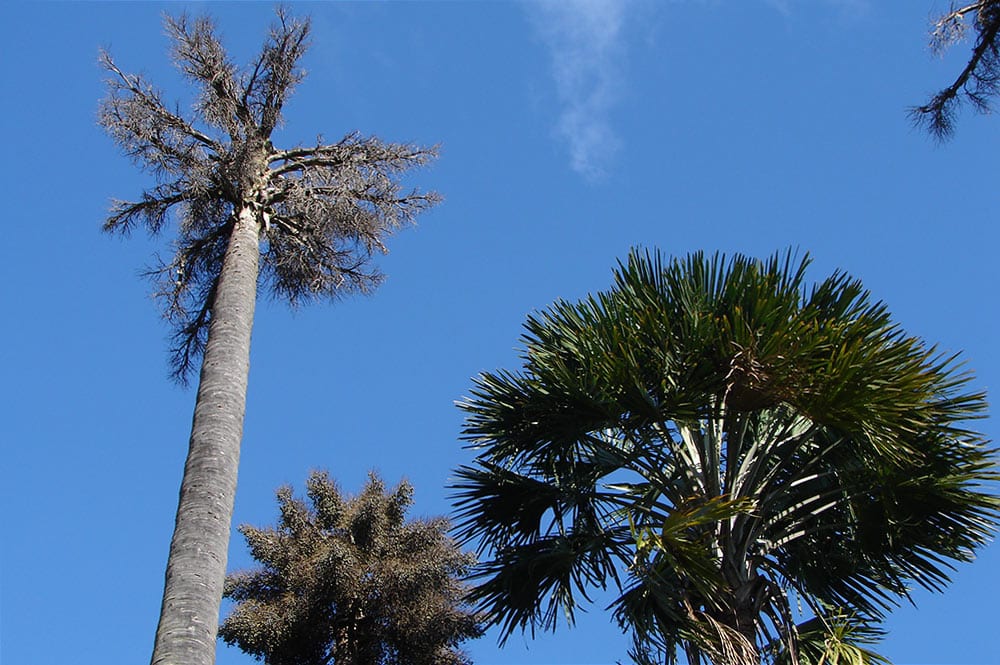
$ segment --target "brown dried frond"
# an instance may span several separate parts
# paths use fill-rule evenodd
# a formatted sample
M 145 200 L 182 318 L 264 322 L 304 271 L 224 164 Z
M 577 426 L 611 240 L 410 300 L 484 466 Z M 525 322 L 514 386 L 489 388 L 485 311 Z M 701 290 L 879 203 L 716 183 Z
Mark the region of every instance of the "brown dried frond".
M 734 352 L 727 369 L 725 398 L 727 409 L 734 411 L 753 411 L 775 405 L 777 399 L 773 391 L 769 369 L 759 358 L 757 350 L 751 347 L 742 347 L 734 343 Z
M 759 665 L 760 661 L 756 646 L 753 642 L 736 630 L 720 622 L 708 614 L 700 611 L 690 611 L 691 625 L 695 627 L 687 637 L 707 659 L 715 665 Z

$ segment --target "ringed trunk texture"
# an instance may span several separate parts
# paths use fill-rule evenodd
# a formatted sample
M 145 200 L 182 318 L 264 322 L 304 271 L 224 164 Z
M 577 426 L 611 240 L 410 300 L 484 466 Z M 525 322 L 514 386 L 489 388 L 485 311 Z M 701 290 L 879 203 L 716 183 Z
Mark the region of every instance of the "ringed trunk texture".
M 165 577 L 165 588 L 151 665 L 210 665 L 214 664 L 219 613 L 224 583 L 246 401 L 250 343 L 256 296 L 259 255 L 259 226 L 253 210 L 245 207 L 239 212 L 233 228 L 216 289 L 198 389 L 189 446 Z

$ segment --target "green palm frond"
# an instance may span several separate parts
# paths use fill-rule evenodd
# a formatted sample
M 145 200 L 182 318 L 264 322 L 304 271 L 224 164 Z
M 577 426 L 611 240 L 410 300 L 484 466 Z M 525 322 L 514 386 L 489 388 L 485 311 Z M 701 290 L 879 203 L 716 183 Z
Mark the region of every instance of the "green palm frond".
M 653 520 L 659 526 L 636 529 L 630 518 L 635 546 L 635 562 L 632 569 L 642 569 L 642 576 L 662 578 L 673 571 L 684 571 L 684 576 L 696 594 L 710 605 L 716 600 L 724 597 L 727 583 L 718 567 L 716 525 L 740 515 L 752 514 L 755 504 L 751 499 L 732 499 L 724 496 L 707 498 L 691 497 L 683 503 L 672 507 L 668 514 Z
M 884 632 L 863 618 L 846 612 L 825 608 L 826 612 L 804 622 L 797 626 L 794 652 L 785 645 L 771 645 L 775 665 L 881 665 L 889 665 L 890 661 L 870 648 L 882 639 Z
M 454 487 L 459 535 L 493 557 L 480 565 L 473 597 L 508 636 L 515 629 L 553 628 L 560 613 L 570 618 L 592 589 L 610 586 L 620 593 L 610 606 L 618 622 L 636 638 L 635 655 L 681 651 L 719 662 L 727 629 L 762 648 L 775 641 L 794 645 L 795 625 L 789 594 L 803 598 L 818 616 L 831 606 L 877 621 L 916 585 L 941 590 L 956 563 L 967 561 L 997 530 L 1000 502 L 988 489 L 998 480 L 993 453 L 967 423 L 984 415 L 987 403 L 957 359 L 905 333 L 854 277 L 838 272 L 811 288 L 804 278 L 810 259 L 788 252 L 763 260 L 696 253 L 670 262 L 653 252 L 633 251 L 616 269 L 613 288 L 575 303 L 561 301 L 526 320 L 521 370 L 481 374 L 461 407 L 466 413 L 464 437 L 478 457 L 460 470 Z

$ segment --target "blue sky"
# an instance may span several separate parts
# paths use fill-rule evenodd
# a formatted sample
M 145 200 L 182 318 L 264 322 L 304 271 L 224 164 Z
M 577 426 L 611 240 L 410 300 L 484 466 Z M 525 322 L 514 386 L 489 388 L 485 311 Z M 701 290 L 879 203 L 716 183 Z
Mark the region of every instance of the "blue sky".
M 358 131 L 391 140 L 441 145 L 441 158 L 411 182 L 442 193 L 446 201 L 393 238 L 381 266 L 390 279 L 372 296 L 290 311 L 264 297 L 258 310 L 235 522 L 262 525 L 275 519 L 274 489 L 288 482 L 300 488 L 310 469 L 325 468 L 349 490 L 359 489 L 371 467 L 391 483 L 406 475 L 416 487 L 416 515 L 448 513 L 446 484 L 453 468 L 471 457 L 457 440 L 462 418 L 455 406 L 479 371 L 517 367 L 517 341 L 527 313 L 607 287 L 614 262 L 636 244 L 678 255 L 699 249 L 766 255 L 789 246 L 813 253 L 816 281 L 839 267 L 862 279 L 908 331 L 963 355 L 978 387 L 995 390 L 1000 381 L 996 347 L 1000 191 L 997 187 L 998 118 L 963 114 L 954 140 L 940 146 L 908 123 L 904 111 L 950 81 L 964 63 L 968 44 L 938 59 L 926 50 L 928 19 L 948 6 L 941 0 L 694 0 L 566 2 L 329 2 L 291 6 L 314 17 L 314 44 L 304 63 L 310 74 L 291 101 L 276 144 L 291 145 Z M 0 4 L 6 35 L 0 46 L 6 232 L 0 247 L 2 302 L 3 503 L 0 661 L 13 664 L 144 662 L 151 649 L 194 395 L 167 381 L 166 328 L 138 271 L 169 250 L 169 239 L 115 238 L 99 232 L 111 197 L 135 198 L 151 181 L 120 155 L 94 122 L 103 84 L 96 53 L 107 46 L 123 69 L 145 73 L 183 107 L 190 99 L 167 59 L 161 12 L 210 12 L 238 62 L 250 60 L 273 13 L 270 3 L 19 3 Z M 1000 550 L 995 544 L 958 572 L 945 595 L 914 594 L 918 605 L 894 613 L 882 651 L 897 663 L 1000 663 L 995 641 L 995 596 L 1000 587 Z M 501 651 L 492 635 L 468 646 L 477 663 L 606 663 L 624 657 L 624 642 L 597 607 L 574 628 L 532 639 L 515 635 Z M 231 545 L 231 568 L 251 564 L 238 534 Z M 219 664 L 250 663 L 249 656 L 222 647 Z M 978 425 L 996 441 L 996 419 Z

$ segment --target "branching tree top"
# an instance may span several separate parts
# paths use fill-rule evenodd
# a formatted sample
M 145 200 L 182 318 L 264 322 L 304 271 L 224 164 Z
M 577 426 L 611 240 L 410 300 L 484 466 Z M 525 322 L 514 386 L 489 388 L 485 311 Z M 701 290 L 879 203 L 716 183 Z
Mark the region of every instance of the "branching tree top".
M 966 37 L 971 23 L 976 35 L 975 43 L 969 61 L 952 83 L 932 97 L 928 103 L 911 109 L 911 116 L 917 125 L 924 127 L 940 140 L 953 135 L 956 114 L 963 101 L 968 102 L 979 112 L 988 113 L 991 109 L 991 101 L 1000 91 L 1000 0 L 977 0 L 961 6 L 953 4 L 950 10 L 935 21 L 932 31 L 931 49 L 939 53 Z
M 309 504 L 294 498 L 290 487 L 277 491 L 280 515 L 276 528 L 241 527 L 252 555 L 263 567 L 229 576 L 225 594 L 237 604 L 220 629 L 221 638 L 271 665 L 453 665 L 469 662 L 457 646 L 463 641 L 480 636 L 479 618 L 462 605 L 463 587 L 458 578 L 466 573 L 476 559 L 461 550 L 447 535 L 448 522 L 440 519 L 406 521 L 405 514 L 412 501 L 412 487 L 404 482 L 390 492 L 374 474 L 357 497 L 345 497 L 326 474 L 316 472 L 307 481 Z
M 283 106 L 305 73 L 298 64 L 309 43 L 310 21 L 291 18 L 281 8 L 256 61 L 242 70 L 230 61 L 209 18 L 168 17 L 165 21 L 177 66 L 199 92 L 191 115 L 169 109 L 160 92 L 142 77 L 124 72 L 106 52 L 101 61 L 110 74 L 107 95 L 100 108 L 100 123 L 135 163 L 155 176 L 158 183 L 135 201 L 115 201 L 104 229 L 123 233 L 141 225 L 155 235 L 173 218 L 177 219 L 178 235 L 173 258 L 151 271 L 175 332 L 172 361 L 175 376 L 184 381 L 204 350 L 215 288 L 236 212 L 251 207 L 261 223 L 261 284 L 293 305 L 302 301 L 368 291 L 382 279 L 370 261 L 375 252 L 385 252 L 385 237 L 439 200 L 436 194 L 402 190 L 397 178 L 402 172 L 430 161 L 437 148 L 389 143 L 352 133 L 335 143 L 277 149 L 271 142 L 272 133 L 281 123 Z

